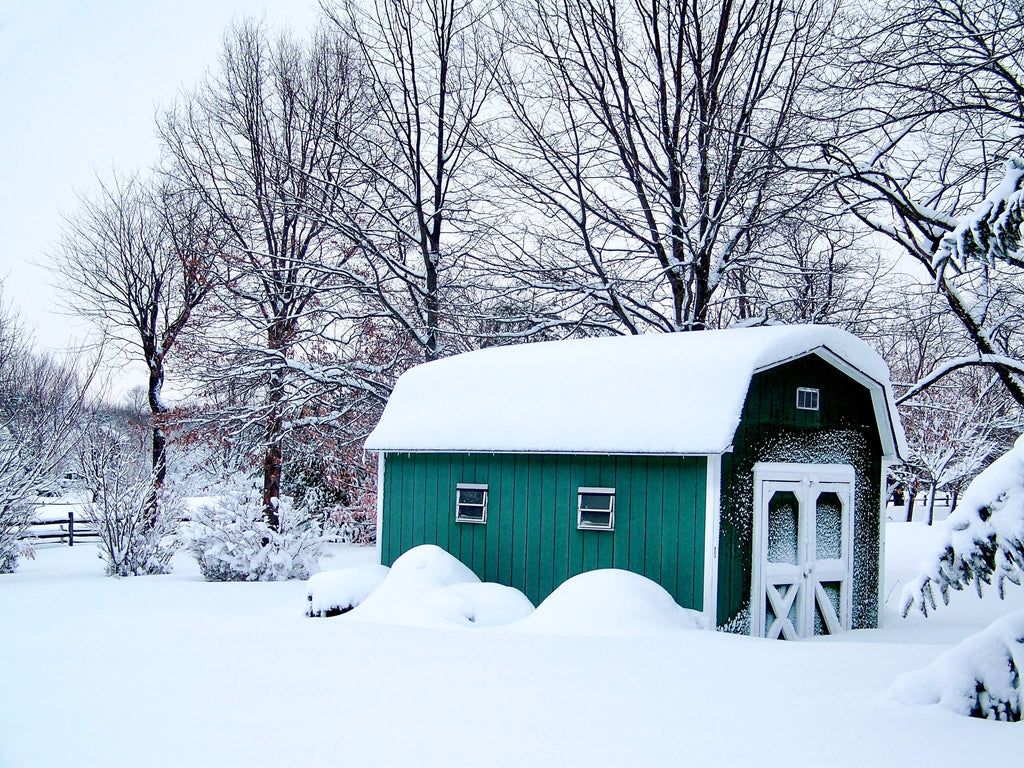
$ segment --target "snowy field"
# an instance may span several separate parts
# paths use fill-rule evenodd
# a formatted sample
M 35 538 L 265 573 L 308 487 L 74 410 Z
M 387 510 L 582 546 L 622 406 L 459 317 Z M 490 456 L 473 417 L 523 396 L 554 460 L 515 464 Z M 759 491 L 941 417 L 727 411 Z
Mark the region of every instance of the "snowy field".
M 173 575 L 106 579 L 94 545 L 44 546 L 13 575 L 0 575 L 0 767 L 117 766 L 612 766 L 952 766 L 1018 763 L 1024 741 L 1021 726 L 963 718 L 941 707 L 905 707 L 886 694 L 896 674 L 925 666 L 945 649 L 1012 609 L 1024 608 L 1024 588 L 1005 601 L 962 594 L 932 617 L 902 619 L 887 609 L 883 629 L 796 643 L 773 642 L 700 631 L 645 629 L 614 638 L 579 626 L 560 634 L 515 629 L 405 626 L 343 617 L 305 618 L 306 583 L 203 583 L 192 560 L 178 555 Z M 908 576 L 935 532 L 917 523 L 888 525 L 887 594 L 898 597 L 897 581 Z M 339 549 L 328 568 L 369 563 L 374 550 Z

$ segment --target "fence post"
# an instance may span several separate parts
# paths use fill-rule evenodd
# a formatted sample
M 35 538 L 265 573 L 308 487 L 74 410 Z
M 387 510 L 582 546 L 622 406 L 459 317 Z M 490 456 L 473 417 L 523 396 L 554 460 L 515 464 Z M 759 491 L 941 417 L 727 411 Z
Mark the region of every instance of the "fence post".
M 69 528 L 69 547 L 73 547 L 74 543 L 74 518 L 73 507 L 70 507 L 68 512 Z

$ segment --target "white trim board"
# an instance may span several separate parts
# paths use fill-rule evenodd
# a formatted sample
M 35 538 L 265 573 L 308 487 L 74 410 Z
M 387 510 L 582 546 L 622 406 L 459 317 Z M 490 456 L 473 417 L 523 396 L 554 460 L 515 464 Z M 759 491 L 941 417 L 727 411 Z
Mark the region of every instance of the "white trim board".
M 709 628 L 714 629 L 717 625 L 718 576 L 719 560 L 719 542 L 721 511 L 720 496 L 722 455 L 716 454 L 707 457 L 706 481 L 704 560 L 703 616 L 707 617 Z

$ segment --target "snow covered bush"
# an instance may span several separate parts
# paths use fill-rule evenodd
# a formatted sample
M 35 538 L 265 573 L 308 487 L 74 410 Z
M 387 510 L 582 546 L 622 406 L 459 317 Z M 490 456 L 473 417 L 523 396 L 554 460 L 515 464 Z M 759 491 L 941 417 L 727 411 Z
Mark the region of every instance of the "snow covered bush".
M 519 620 L 533 611 L 533 605 L 519 590 L 494 583 L 482 583 L 475 573 L 454 557 L 436 545 L 420 545 L 406 552 L 395 561 L 383 582 L 348 615 L 359 620 L 407 625 L 441 627 L 476 627 L 506 624 Z
M 338 507 L 331 511 L 329 517 L 329 523 L 336 532 L 336 537 L 340 542 L 363 546 L 373 546 L 376 542 L 376 519 L 375 510 L 369 512 L 361 507 Z
M 145 477 L 123 485 L 112 485 L 104 489 L 89 506 L 89 515 L 96 525 L 100 538 L 99 555 L 105 561 L 107 575 L 119 577 L 170 573 L 172 567 L 170 561 L 177 548 L 176 527 L 181 515 L 182 505 L 173 493 L 161 491 L 158 495 L 155 511 L 153 507 L 153 491 L 151 478 Z
M 61 474 L 74 445 L 91 375 L 80 376 L 73 366 L 33 353 L 28 335 L 3 300 L 0 279 L 0 574 L 15 571 L 20 553 L 27 551 L 19 541 L 34 518 L 38 491 Z
M 1024 665 L 1024 611 L 1016 611 L 945 652 L 926 668 L 902 675 L 895 680 L 890 692 L 894 699 L 907 704 L 941 704 L 962 715 L 1004 721 L 1020 722 L 1022 709 L 1021 670 Z
M 944 522 L 943 542 L 935 556 L 923 565 L 920 574 L 902 589 L 900 611 L 905 617 L 915 606 L 925 614 L 937 605 L 935 590 L 938 589 L 944 603 L 948 604 L 950 590 L 961 590 L 973 583 L 980 595 L 984 584 L 995 584 L 1002 597 L 1006 581 L 1019 585 L 1024 568 L 1024 436 L 1018 438 L 1012 449 L 995 461 L 971 482 L 953 513 Z
M 323 572 L 315 574 L 309 579 L 307 596 L 308 602 L 306 613 L 307 617 L 331 617 L 345 613 L 362 603 L 383 581 L 390 571 L 389 567 L 378 564 L 360 566 Z
M 9 573 L 13 573 L 16 568 L 21 551 L 16 537 L 12 535 L 9 537 L 0 536 L 0 574 Z
M 12 573 L 16 570 L 19 558 L 22 553 L 22 545 L 19 539 L 30 526 L 33 516 L 33 508 L 28 502 L 27 493 L 19 498 L 5 499 L 0 499 L 0 574 Z M 0 471 L 0 482 L 4 479 Z
M 216 504 L 199 506 L 183 533 L 187 548 L 195 557 L 206 581 L 275 581 L 293 579 L 306 579 L 318 569 L 318 562 L 324 551 L 325 542 L 318 525 L 285 500 L 279 504 L 280 530 L 272 530 L 265 521 L 261 501 L 242 491 L 221 498 Z
M 100 538 L 99 555 L 105 562 L 107 575 L 120 577 L 169 573 L 171 569 L 171 559 L 178 546 L 175 529 L 183 511 L 181 500 L 168 488 L 155 489 L 155 475 L 149 470 L 143 448 L 129 435 L 102 427 L 95 427 L 84 436 L 79 454 L 91 500 L 86 509 L 86 514 L 95 525 Z

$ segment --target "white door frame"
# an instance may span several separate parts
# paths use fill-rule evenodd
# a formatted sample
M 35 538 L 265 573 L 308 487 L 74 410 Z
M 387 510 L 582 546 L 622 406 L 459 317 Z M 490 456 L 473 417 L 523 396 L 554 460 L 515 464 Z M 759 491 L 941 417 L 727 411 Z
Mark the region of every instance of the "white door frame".
M 767 591 L 789 579 L 794 587 L 783 599 L 777 591 L 774 596 L 788 605 L 797 600 L 797 615 L 803 617 L 802 624 L 813 620 L 815 599 L 826 601 L 821 581 L 843 581 L 838 622 L 828 615 L 823 615 L 830 632 L 850 629 L 852 609 L 852 563 L 855 474 L 853 466 L 842 464 L 811 464 L 759 462 L 754 465 L 754 487 L 750 632 L 752 636 L 765 637 L 765 602 Z M 767 529 L 765 504 L 776 490 L 795 488 L 802 507 L 812 511 L 819 492 L 836 492 L 844 502 L 841 536 L 841 560 L 818 560 L 816 556 L 814 527 L 808 514 L 800 514 L 797 534 L 798 564 L 793 566 L 777 564 L 770 585 L 766 576 Z M 781 636 L 790 639 L 807 634 L 787 620 L 781 625 Z

